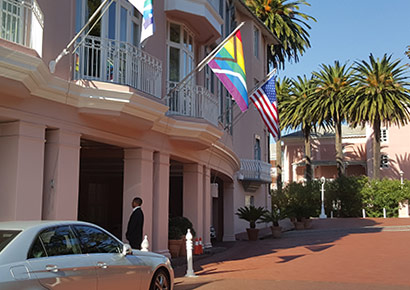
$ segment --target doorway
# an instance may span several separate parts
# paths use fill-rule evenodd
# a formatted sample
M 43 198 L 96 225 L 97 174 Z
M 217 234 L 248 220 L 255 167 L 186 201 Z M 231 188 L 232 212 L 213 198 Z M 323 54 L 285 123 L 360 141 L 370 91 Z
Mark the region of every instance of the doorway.
M 79 190 L 78 213 L 78 220 L 90 222 L 94 223 L 113 233 L 115 236 L 121 239 L 122 235 L 123 186 L 124 153 L 122 148 L 111 145 L 83 139 L 81 140 L 80 163 L 80 179 Z

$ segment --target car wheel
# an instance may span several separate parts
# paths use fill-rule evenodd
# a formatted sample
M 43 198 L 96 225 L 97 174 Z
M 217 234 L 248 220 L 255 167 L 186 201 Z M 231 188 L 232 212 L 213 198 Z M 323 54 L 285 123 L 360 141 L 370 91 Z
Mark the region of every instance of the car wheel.
M 170 280 L 166 272 L 165 271 L 160 269 L 155 274 L 151 282 L 150 289 L 151 290 L 167 290 L 171 289 L 170 286 Z

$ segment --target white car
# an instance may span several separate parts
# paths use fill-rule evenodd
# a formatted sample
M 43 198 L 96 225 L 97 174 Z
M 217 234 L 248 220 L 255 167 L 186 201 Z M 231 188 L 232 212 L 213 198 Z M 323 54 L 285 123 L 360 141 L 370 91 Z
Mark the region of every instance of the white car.
M 130 289 L 134 290 L 145 289 L 143 290 L 173 289 L 174 274 L 168 258 L 159 254 L 134 250 L 128 245 L 123 243 L 107 231 L 93 224 L 74 221 L 17 221 L 15 222 L 0 222 L 0 289 L 5 290 L 41 289 L 76 290 L 84 289 L 89 290 L 110 290 L 117 289 L 126 290 Z

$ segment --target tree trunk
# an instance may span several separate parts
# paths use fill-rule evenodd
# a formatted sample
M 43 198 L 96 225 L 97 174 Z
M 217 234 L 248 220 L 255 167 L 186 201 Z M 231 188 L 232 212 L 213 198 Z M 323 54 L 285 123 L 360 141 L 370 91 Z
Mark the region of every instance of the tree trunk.
M 373 140 L 372 144 L 373 154 L 373 179 L 377 180 L 380 179 L 380 131 L 380 127 L 381 125 L 379 120 L 375 120 L 375 122 L 373 126 Z
M 343 161 L 342 139 L 342 127 L 340 122 L 338 122 L 335 126 L 335 140 L 336 160 L 338 177 L 345 175 L 345 169 Z
M 276 165 L 277 179 L 276 181 L 278 190 L 281 191 L 282 187 L 282 154 L 281 139 L 278 139 L 276 142 Z
M 305 178 L 307 182 L 310 182 L 312 179 L 312 174 L 311 155 L 311 147 L 310 132 L 310 128 L 304 130 L 305 156 L 305 162 L 306 166 L 305 173 Z

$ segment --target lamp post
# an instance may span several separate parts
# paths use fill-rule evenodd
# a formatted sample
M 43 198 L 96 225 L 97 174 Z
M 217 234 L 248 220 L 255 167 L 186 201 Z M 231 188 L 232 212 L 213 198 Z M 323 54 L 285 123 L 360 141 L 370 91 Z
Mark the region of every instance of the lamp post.
M 327 217 L 326 213 L 325 215 L 324 204 L 324 185 L 326 180 L 325 177 L 322 176 L 321 179 L 322 184 L 321 193 L 321 213 L 319 217 L 319 218 L 324 219 L 328 218 Z
M 399 173 L 400 175 L 400 180 L 402 186 L 404 182 L 403 179 L 403 177 L 404 173 L 401 169 Z

